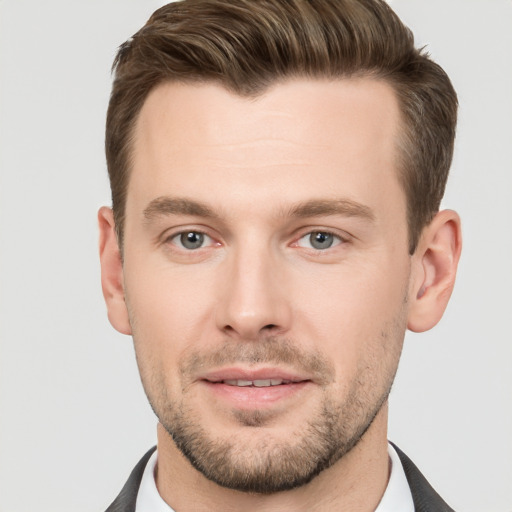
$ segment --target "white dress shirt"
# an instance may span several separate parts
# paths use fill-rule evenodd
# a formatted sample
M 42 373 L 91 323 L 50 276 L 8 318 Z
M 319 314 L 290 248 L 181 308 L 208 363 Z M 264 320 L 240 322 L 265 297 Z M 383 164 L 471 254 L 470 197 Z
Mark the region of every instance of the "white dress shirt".
M 391 463 L 391 471 L 389 481 L 384 494 L 375 512 L 414 512 L 414 506 L 409 486 L 400 460 L 394 448 L 388 442 L 388 452 Z M 150 458 L 143 474 L 136 503 L 136 512 L 175 512 L 161 497 L 158 492 L 155 481 L 154 476 L 157 460 L 157 451 L 155 451 Z

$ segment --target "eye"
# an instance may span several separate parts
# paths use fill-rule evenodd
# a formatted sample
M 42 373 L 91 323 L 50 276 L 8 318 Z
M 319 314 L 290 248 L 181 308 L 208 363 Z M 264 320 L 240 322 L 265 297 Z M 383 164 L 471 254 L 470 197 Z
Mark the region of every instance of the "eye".
M 337 236 L 332 233 L 324 231 L 313 231 L 300 238 L 297 243 L 301 247 L 311 248 L 317 250 L 325 250 L 340 244 L 343 240 L 338 236 Z
M 195 250 L 203 247 L 206 245 L 211 245 L 212 241 L 210 237 L 202 232 L 194 231 L 187 231 L 175 235 L 170 239 L 174 245 L 187 250 Z

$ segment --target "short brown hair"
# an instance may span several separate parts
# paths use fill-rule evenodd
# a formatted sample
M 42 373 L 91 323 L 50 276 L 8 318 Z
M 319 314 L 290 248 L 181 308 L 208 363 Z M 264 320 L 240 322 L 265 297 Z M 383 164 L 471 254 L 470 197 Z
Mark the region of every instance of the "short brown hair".
M 249 97 L 261 94 L 273 83 L 295 77 L 336 79 L 354 76 L 367 76 L 385 80 L 392 86 L 398 99 L 403 123 L 399 143 L 399 176 L 406 195 L 410 253 L 414 252 L 423 227 L 429 223 L 439 208 L 452 159 L 457 112 L 457 96 L 446 73 L 422 51 L 415 48 L 412 34 L 384 0 L 182 0 L 167 5 L 157 10 L 142 29 L 120 47 L 113 66 L 115 76 L 107 115 L 106 136 L 106 154 L 117 234 L 121 246 L 135 122 L 149 92 L 163 82 L 217 82 L 236 94 Z

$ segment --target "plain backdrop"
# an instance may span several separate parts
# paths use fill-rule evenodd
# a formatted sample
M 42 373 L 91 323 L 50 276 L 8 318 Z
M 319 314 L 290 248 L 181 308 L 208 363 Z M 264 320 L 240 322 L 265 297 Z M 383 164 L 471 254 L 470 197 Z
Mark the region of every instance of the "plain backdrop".
M 120 489 L 135 462 L 154 443 L 156 421 L 141 389 L 130 338 L 117 334 L 108 323 L 100 289 L 97 244 L 96 211 L 100 205 L 110 203 L 103 150 L 104 120 L 110 85 L 110 68 L 117 46 L 134 33 L 162 2 L 146 0 L 0 0 L 0 338 L 0 512 L 78 512 L 103 511 Z M 512 348 L 510 328 L 512 305 L 512 6 L 511 0 L 392 0 L 392 5 L 415 33 L 418 46 L 425 45 L 451 77 L 460 97 L 460 120 L 455 157 L 444 205 L 458 210 L 463 219 L 464 247 L 457 285 L 444 319 L 432 332 L 408 336 L 391 401 L 389 437 L 410 455 L 441 495 L 459 512 L 512 512 Z

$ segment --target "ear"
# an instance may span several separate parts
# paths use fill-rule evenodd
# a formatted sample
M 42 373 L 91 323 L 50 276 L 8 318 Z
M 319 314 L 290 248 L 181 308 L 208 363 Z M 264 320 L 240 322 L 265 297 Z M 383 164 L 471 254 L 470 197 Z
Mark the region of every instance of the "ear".
M 116 235 L 113 214 L 112 210 L 107 207 L 101 207 L 98 213 L 99 233 L 99 245 L 101 272 L 101 280 L 103 293 L 107 308 L 109 321 L 115 329 L 124 334 L 131 335 L 131 329 L 127 308 L 125 300 L 123 271 L 121 255 Z
M 409 305 L 408 328 L 415 332 L 422 332 L 430 329 L 438 323 L 446 308 L 454 286 L 457 268 L 462 246 L 461 225 L 459 216 L 455 211 L 445 210 L 438 213 L 428 226 L 424 228 L 417 248 L 412 257 L 412 262 L 411 286 L 409 292 Z

